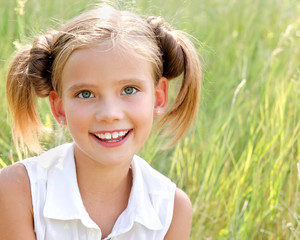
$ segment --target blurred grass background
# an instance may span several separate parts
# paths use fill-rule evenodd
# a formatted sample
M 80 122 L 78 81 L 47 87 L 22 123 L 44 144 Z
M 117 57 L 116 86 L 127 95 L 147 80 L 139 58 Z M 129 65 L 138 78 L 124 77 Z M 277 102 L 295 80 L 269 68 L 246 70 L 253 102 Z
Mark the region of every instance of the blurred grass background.
M 300 204 L 299 181 L 297 165 L 300 159 L 300 104 L 299 100 L 300 84 L 300 0 L 186 0 L 182 1 L 170 0 L 129 0 L 125 3 L 133 6 L 140 13 L 146 15 L 153 14 L 162 16 L 176 28 L 186 31 L 200 41 L 197 45 L 204 69 L 204 78 L 201 107 L 195 125 L 182 141 L 169 151 L 160 151 L 157 143 L 162 141 L 156 134 L 152 135 L 140 154 L 156 168 L 168 176 L 189 194 L 193 204 L 194 212 L 191 239 L 300 239 Z M 21 44 L 31 42 L 34 36 L 76 15 L 85 9 L 93 6 L 97 1 L 72 0 L 0 0 L 0 99 L 0 168 L 26 157 L 28 153 L 17 153 L 13 146 L 10 133 L 11 121 L 7 108 L 5 92 L 5 80 L 10 58 L 17 47 Z M 45 148 L 49 148 L 69 139 L 54 122 L 46 100 L 40 100 L 39 105 L 45 125 L 54 129 L 54 134 L 43 138 L 42 143 Z

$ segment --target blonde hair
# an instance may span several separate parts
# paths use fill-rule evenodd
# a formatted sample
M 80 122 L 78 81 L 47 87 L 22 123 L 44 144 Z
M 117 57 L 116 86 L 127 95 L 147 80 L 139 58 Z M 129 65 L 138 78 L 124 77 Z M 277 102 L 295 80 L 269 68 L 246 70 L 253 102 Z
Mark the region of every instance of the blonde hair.
M 153 76 L 156 84 L 162 76 L 170 80 L 182 76 L 181 88 L 173 104 L 159 122 L 161 129 L 164 125 L 165 133 L 172 136 L 170 145 L 179 140 L 191 124 L 197 113 L 201 84 L 201 69 L 197 52 L 193 44 L 184 33 L 173 29 L 160 17 L 149 17 L 145 20 L 132 12 L 116 9 L 106 5 L 81 14 L 68 22 L 58 30 L 52 30 L 43 35 L 36 37 L 32 45 L 26 47 L 15 55 L 7 76 L 7 98 L 13 121 L 13 138 L 17 146 L 27 145 L 30 151 L 37 152 L 41 151 L 38 139 L 40 131 L 44 128 L 37 110 L 36 98 L 49 96 L 50 91 L 54 90 L 61 94 L 61 76 L 63 68 L 69 57 L 76 49 L 91 47 L 109 41 L 115 46 L 133 50 L 153 65 Z

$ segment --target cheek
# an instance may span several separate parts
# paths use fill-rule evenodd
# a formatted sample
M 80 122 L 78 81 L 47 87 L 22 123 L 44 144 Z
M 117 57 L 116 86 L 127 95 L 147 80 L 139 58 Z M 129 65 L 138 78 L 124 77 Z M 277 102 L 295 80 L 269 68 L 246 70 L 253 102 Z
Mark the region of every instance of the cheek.
M 153 115 L 154 101 L 152 97 L 147 97 L 149 98 L 143 98 L 139 100 L 137 104 L 136 104 L 130 108 L 130 111 L 135 119 L 140 122 L 141 125 L 147 127 L 145 126 L 149 126 L 150 123 L 152 126 L 153 119 Z
M 80 106 L 82 105 L 75 102 L 67 102 L 64 107 L 65 107 L 65 113 L 68 124 L 78 123 L 87 121 L 91 114 L 89 108 L 85 106 Z

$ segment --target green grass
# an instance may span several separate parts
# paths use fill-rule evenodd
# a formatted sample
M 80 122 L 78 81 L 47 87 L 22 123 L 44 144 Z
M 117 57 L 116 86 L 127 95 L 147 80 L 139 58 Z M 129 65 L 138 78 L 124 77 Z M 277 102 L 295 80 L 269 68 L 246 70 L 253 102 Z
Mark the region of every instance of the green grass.
M 159 170 L 167 175 L 189 194 L 193 204 L 194 212 L 191 239 L 300 239 L 300 199 L 297 163 L 300 159 L 300 17 L 300 2 L 296 0 L 227 0 L 187 0 L 183 1 L 169 0 L 137 0 L 128 2 L 139 9 L 139 13 L 162 15 L 177 28 L 187 31 L 202 42 L 197 45 L 203 64 L 204 78 L 201 107 L 194 127 L 178 145 L 167 151 L 160 151 L 157 145 L 158 137 L 153 134 L 140 154 Z M 36 34 L 67 19 L 93 4 L 95 1 L 28 0 L 25 6 L 25 16 L 20 16 L 14 10 L 17 1 L 7 0 L 0 0 L 0 96 L 2 100 L 0 111 L 0 166 L 4 166 L 24 157 L 13 149 L 10 134 L 11 119 L 8 115 L 5 97 L 5 77 L 8 66 L 8 61 L 15 48 L 13 42 L 27 42 Z M 51 117 L 52 126 L 56 133 L 53 137 L 44 137 L 43 142 L 44 147 L 51 147 L 64 141 L 64 134 L 59 133 L 57 126 Z M 46 101 L 40 101 L 40 110 L 49 122 L 50 111 Z

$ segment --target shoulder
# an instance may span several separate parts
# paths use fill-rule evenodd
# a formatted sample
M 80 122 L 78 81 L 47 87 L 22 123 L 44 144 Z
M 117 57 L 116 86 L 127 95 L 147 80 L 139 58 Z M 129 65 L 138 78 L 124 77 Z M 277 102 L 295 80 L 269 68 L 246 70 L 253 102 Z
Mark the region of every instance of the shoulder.
M 6 195 L 11 193 L 18 192 L 20 195 L 20 190 L 23 194 L 25 190 L 30 190 L 30 185 L 29 180 L 25 166 L 21 164 L 13 164 L 15 165 L 8 166 L 1 170 L 0 171 L 0 191 L 2 197 L 5 197 L 3 196 L 2 195 Z M 4 190 L 6 194 L 3 194 Z
M 164 239 L 165 240 L 188 240 L 189 238 L 192 221 L 192 206 L 191 202 L 189 198 L 185 192 L 178 188 L 177 187 L 175 194 L 174 208 L 173 217 L 170 227 Z
M 24 239 L 33 239 L 34 235 L 33 228 L 33 216 L 31 198 L 30 182 L 25 167 L 21 164 L 15 164 L 5 168 L 0 171 L 0 210 L 1 214 L 0 223 L 0 235 L 5 237 L 5 239 L 15 239 L 19 238 Z M 18 226 L 16 229 L 16 224 Z

